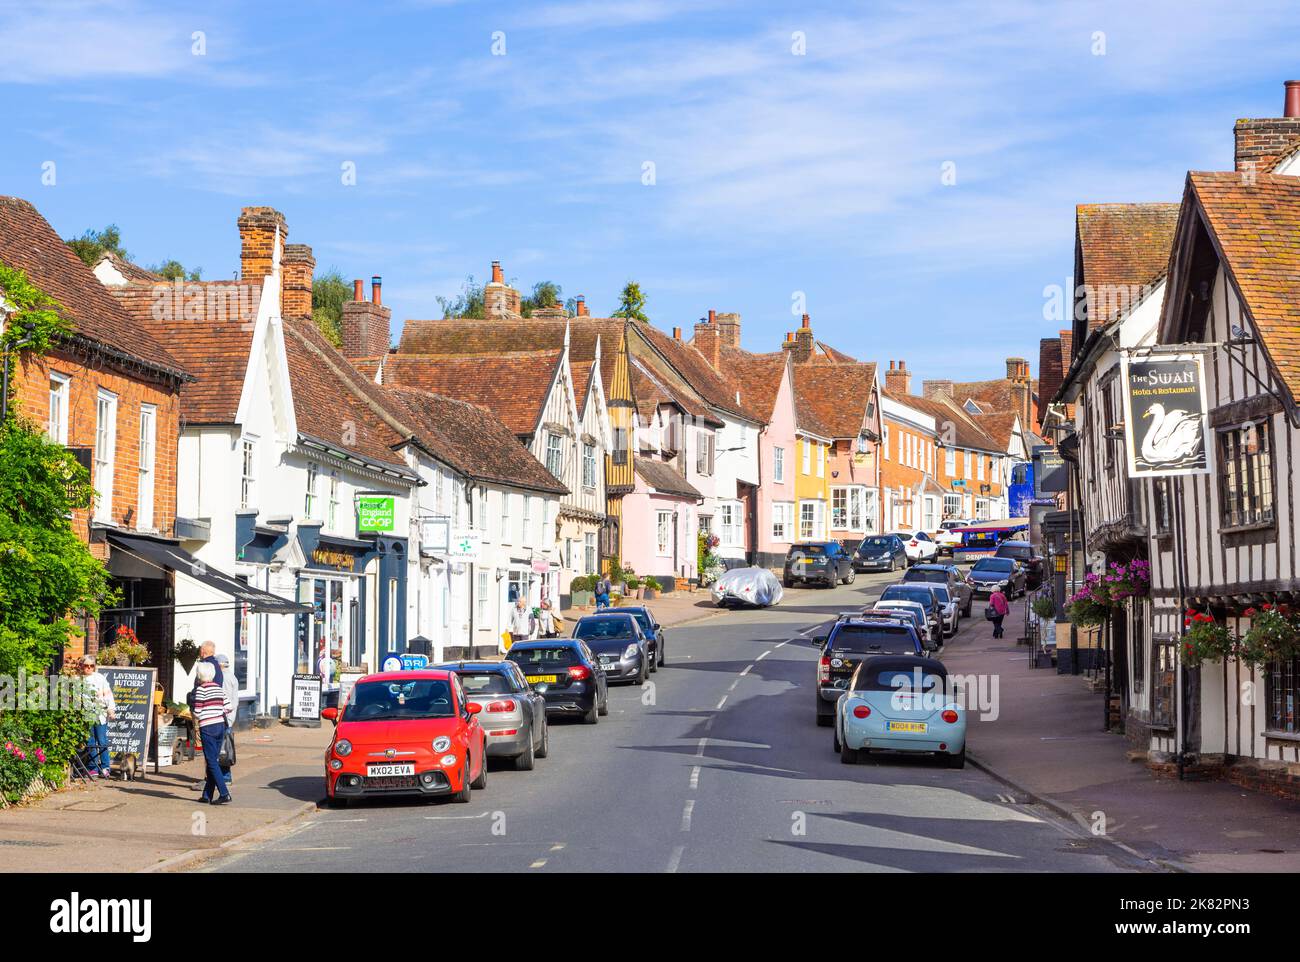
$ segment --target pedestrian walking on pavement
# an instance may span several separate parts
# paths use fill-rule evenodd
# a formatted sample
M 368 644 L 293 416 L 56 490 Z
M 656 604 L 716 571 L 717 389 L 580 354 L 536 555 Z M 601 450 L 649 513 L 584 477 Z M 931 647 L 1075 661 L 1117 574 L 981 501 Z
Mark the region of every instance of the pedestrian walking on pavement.
M 595 591 L 596 609 L 599 610 L 610 607 L 610 601 L 611 585 L 609 581 L 605 576 L 601 576 L 595 584 Z
M 111 757 L 108 747 L 108 732 L 107 723 L 116 718 L 116 707 L 111 688 L 105 676 L 98 673 L 96 658 L 92 655 L 85 655 L 80 661 L 81 675 L 95 698 L 96 720 L 91 726 L 86 748 L 88 755 L 88 767 L 91 777 L 109 777 L 111 773 Z
M 238 682 L 231 668 L 229 657 L 225 653 L 215 656 L 223 677 L 222 687 L 227 699 L 228 707 L 226 714 L 227 727 L 231 742 L 233 743 L 233 734 L 239 702 Z M 233 784 L 232 768 L 228 765 L 221 765 L 224 780 L 227 785 Z
M 510 613 L 509 628 L 512 644 L 528 640 L 532 634 L 535 622 L 532 613 L 527 607 L 525 599 L 521 596 L 517 599 Z
M 1010 611 L 1009 603 L 1005 594 L 1000 590 L 996 590 L 990 595 L 989 606 L 993 612 L 991 619 L 994 627 L 993 638 L 998 639 L 1003 637 L 1003 621 Z
M 539 637 L 548 639 L 557 637 L 558 633 L 555 614 L 549 601 L 544 599 L 540 604 L 539 615 L 537 620 Z
M 197 665 L 196 674 L 197 684 L 192 694 L 194 707 L 194 719 L 199 728 L 206 775 L 201 801 L 213 804 L 226 804 L 232 800 L 219 763 L 222 746 L 227 727 L 228 698 L 223 687 L 215 682 L 216 666 L 209 662 L 203 661 Z M 214 791 L 219 794 L 214 800 Z

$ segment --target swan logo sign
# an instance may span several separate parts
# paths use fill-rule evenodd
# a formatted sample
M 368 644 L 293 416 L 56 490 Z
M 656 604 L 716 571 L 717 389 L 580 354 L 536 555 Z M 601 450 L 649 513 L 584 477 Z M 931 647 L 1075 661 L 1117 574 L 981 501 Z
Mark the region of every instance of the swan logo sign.
M 1197 354 L 1157 357 L 1123 356 L 1122 375 L 1125 393 L 1125 436 L 1130 477 L 1152 477 L 1209 473 L 1207 404 L 1202 355 Z

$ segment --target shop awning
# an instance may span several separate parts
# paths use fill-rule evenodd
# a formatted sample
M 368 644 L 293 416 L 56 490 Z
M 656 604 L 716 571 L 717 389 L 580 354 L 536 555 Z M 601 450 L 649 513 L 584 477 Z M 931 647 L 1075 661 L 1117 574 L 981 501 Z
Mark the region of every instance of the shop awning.
M 240 603 L 249 605 L 253 613 L 282 614 L 297 614 L 312 611 L 309 606 L 255 588 L 199 560 L 175 543 L 109 531 L 105 535 L 111 544 L 162 568 L 178 572 L 232 598 Z

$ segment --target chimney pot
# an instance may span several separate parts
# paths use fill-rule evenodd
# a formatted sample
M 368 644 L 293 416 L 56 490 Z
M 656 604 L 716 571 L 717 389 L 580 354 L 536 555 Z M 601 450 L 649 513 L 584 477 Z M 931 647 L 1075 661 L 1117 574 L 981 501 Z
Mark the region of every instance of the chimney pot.
M 374 304 L 379 305 L 382 303 L 381 297 L 382 281 L 382 276 L 374 275 L 371 280 L 372 286 L 372 300 Z
M 499 261 L 494 260 L 491 267 L 492 283 L 500 284 L 504 283 L 503 272 Z
M 1283 118 L 1300 118 L 1300 80 L 1290 80 L 1285 82 L 1285 94 Z
M 715 323 L 716 317 L 716 312 L 713 308 L 708 311 L 708 323 L 711 325 Z
M 354 296 L 353 300 L 356 302 L 362 302 L 365 300 L 363 283 L 362 279 L 354 279 Z
M 673 336 L 674 340 L 678 341 L 682 341 L 682 328 L 676 325 L 673 329 Z
M 576 315 L 580 317 L 584 317 L 588 316 L 588 310 L 585 301 L 585 295 L 578 295 L 575 302 L 576 306 Z
M 804 313 L 801 320 L 801 326 L 806 329 L 810 327 L 810 314 Z
M 794 331 L 789 331 L 791 332 L 787 332 L 786 339 L 787 342 L 793 343 L 795 339 Z

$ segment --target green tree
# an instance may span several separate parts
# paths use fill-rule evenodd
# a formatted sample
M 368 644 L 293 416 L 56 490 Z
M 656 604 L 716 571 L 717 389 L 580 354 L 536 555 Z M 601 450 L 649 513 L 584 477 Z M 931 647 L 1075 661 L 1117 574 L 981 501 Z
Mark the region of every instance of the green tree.
M 352 299 L 352 290 L 339 269 L 331 267 L 327 272 L 314 278 L 312 288 L 312 313 L 315 324 L 325 337 L 336 347 L 342 347 L 342 317 L 343 305 Z
M 149 271 L 171 281 L 179 280 L 184 281 L 201 281 L 201 268 L 189 270 L 176 259 L 168 259 L 159 264 L 148 267 Z
M 623 289 L 620 295 L 620 307 L 610 316 L 635 320 L 648 323 L 649 319 L 643 310 L 646 300 L 637 282 L 629 281 Z
M 70 519 L 73 512 L 91 507 L 94 498 L 89 474 L 65 447 L 49 441 L 40 430 L 20 415 L 12 402 L 0 427 L 0 673 L 15 674 L 20 670 L 43 674 L 78 630 L 69 617 L 83 610 L 96 615 L 109 592 L 107 570 L 76 535 Z M 14 309 L 0 341 L 7 359 L 21 348 L 35 354 L 42 354 L 71 330 L 53 300 L 30 284 L 24 273 L 0 264 L 0 293 Z
M 471 274 L 462 286 L 460 293 L 452 298 L 436 297 L 444 318 L 460 318 L 483 319 L 486 315 L 484 285 L 477 283 Z
M 79 237 L 66 240 L 67 244 L 87 266 L 93 267 L 104 253 L 110 252 L 128 262 L 131 256 L 122 248 L 119 228 L 115 224 L 111 224 L 101 231 L 88 229 Z
M 562 304 L 562 291 L 561 286 L 550 281 L 540 281 L 535 284 L 530 295 L 521 300 L 521 312 L 523 316 L 528 317 L 537 309 L 556 307 Z

